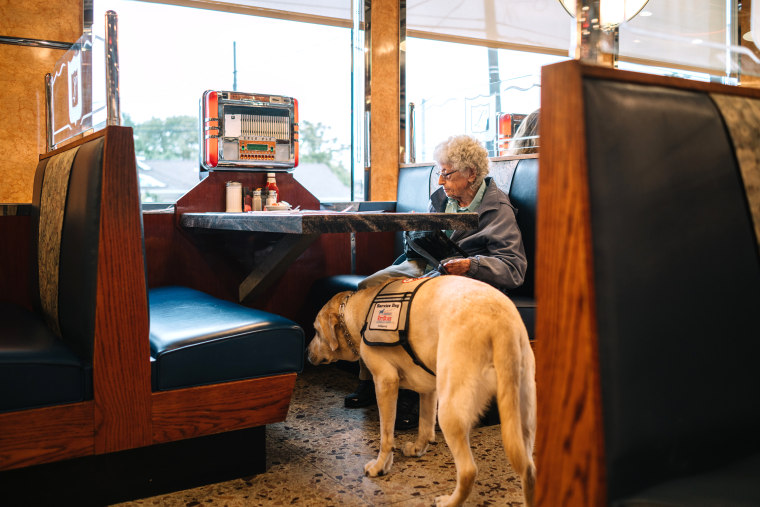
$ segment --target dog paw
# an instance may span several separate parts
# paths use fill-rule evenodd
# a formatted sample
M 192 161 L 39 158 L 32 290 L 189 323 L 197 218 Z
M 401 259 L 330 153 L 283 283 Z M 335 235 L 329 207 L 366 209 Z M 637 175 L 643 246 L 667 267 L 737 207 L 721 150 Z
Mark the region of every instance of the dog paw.
M 448 507 L 452 505 L 451 501 L 451 497 L 450 495 L 447 495 L 443 496 L 439 496 L 435 498 L 435 506 L 438 507 Z
M 375 477 L 384 475 L 389 473 L 393 461 L 391 456 L 384 464 L 379 462 L 378 459 L 373 460 L 367 463 L 364 468 L 365 474 L 370 477 Z
M 421 446 L 416 442 L 406 442 L 402 448 L 402 452 L 404 456 L 410 456 L 421 457 L 426 451 L 428 447 L 428 443 Z

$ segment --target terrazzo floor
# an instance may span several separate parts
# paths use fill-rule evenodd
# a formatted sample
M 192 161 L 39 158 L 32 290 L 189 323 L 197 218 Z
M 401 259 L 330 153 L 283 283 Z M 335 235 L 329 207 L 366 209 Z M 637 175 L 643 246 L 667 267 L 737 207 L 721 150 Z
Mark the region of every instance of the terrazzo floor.
M 316 367 L 309 365 L 298 377 L 293 398 L 286 421 L 267 426 L 267 471 L 261 474 L 117 505 L 124 506 L 269 506 L 288 505 L 311 506 L 377 506 L 433 506 L 435 497 L 453 492 L 456 472 L 452 456 L 441 433 L 437 432 L 436 441 L 421 458 L 405 457 L 398 450 L 402 442 L 414 439 L 416 430 L 397 431 L 393 468 L 388 476 L 369 478 L 363 474 L 364 463 L 375 458 L 379 448 L 379 421 L 377 408 L 345 409 L 342 398 L 353 390 L 357 381 L 355 375 L 334 365 Z M 498 425 L 475 428 L 471 438 L 471 445 L 479 471 L 475 487 L 466 504 L 470 506 L 522 506 L 522 494 L 519 479 L 512 471 L 503 450 Z

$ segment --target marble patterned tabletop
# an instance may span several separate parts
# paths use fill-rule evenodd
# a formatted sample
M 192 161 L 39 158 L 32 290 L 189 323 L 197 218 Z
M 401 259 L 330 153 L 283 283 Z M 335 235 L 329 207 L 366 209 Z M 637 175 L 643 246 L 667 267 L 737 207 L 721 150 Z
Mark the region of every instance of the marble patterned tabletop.
M 476 229 L 478 222 L 477 213 L 407 213 L 385 212 L 340 212 L 303 210 L 305 211 L 271 211 L 236 213 L 185 213 L 181 216 L 180 223 L 184 228 L 214 231 L 239 231 L 300 234 L 338 233 L 343 232 L 371 232 L 409 230 L 460 229 Z

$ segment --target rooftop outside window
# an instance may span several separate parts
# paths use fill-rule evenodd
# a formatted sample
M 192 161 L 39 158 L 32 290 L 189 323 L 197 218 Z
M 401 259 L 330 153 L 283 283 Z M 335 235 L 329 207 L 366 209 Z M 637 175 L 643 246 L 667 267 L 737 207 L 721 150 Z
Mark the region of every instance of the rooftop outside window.
M 95 0 L 94 19 L 101 20 L 106 10 L 114 10 L 119 16 L 120 89 L 123 124 L 134 128 L 142 201 L 172 203 L 199 181 L 198 142 L 199 137 L 198 114 L 201 95 L 206 90 L 231 90 L 291 96 L 299 100 L 301 142 L 300 163 L 293 176 L 322 201 L 350 200 L 351 128 L 351 29 L 340 27 L 128 0 Z

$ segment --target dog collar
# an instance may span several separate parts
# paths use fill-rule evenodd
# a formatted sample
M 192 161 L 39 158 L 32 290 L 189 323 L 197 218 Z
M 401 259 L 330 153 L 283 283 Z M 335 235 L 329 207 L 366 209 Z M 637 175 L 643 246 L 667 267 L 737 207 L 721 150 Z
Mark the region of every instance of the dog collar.
M 359 352 L 356 346 L 351 337 L 351 334 L 349 330 L 345 318 L 344 311 L 348 300 L 353 293 L 350 293 L 345 296 L 339 307 L 338 318 L 339 316 L 339 323 L 346 337 L 347 344 L 353 353 L 358 356 Z

